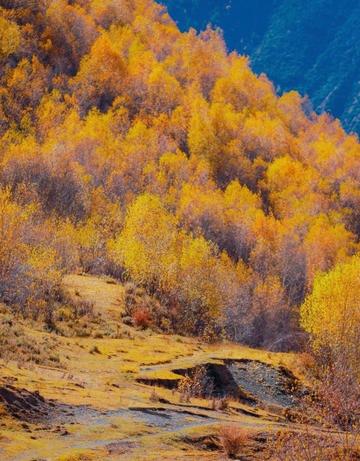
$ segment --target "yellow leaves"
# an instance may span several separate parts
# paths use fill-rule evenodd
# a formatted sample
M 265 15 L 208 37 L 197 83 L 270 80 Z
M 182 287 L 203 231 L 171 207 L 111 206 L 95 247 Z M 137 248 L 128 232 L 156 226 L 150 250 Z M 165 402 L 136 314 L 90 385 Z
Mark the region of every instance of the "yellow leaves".
M 169 113 L 180 103 L 181 94 L 182 92 L 181 87 L 178 81 L 164 69 L 163 65 L 157 64 L 153 68 L 149 76 L 147 84 L 148 84 L 148 96 L 147 107 L 150 113 L 154 114 L 162 112 Z
M 307 259 L 308 280 L 310 286 L 317 272 L 327 271 L 336 264 L 345 260 L 347 256 L 353 252 L 355 248 L 354 235 L 348 231 L 342 223 L 332 223 L 329 217 L 323 214 L 319 214 L 311 224 L 310 228 L 304 242 L 304 248 Z
M 252 210 L 261 209 L 261 198 L 257 195 L 250 191 L 247 187 L 242 185 L 237 181 L 232 181 L 227 187 L 224 194 L 224 200 L 227 207 L 251 214 Z
M 151 283 L 155 280 L 162 282 L 167 276 L 175 251 L 177 234 L 175 218 L 165 210 L 158 197 L 148 194 L 144 194 L 137 199 L 129 209 L 127 215 L 124 228 L 119 238 L 110 246 L 115 259 L 124 264 L 124 265 L 131 275 L 138 283 Z
M 34 225 L 31 220 L 35 210 L 33 205 L 23 207 L 13 201 L 9 189 L 0 189 L 0 283 L 4 286 L 2 296 L 6 295 L 10 302 L 20 302 L 25 300 L 22 296 L 31 288 L 28 284 L 37 279 L 43 283 L 50 278 L 56 275 L 52 271 L 51 267 L 57 256 L 53 250 L 49 250 L 41 249 L 36 243 Z
M 279 98 L 277 102 L 278 108 L 280 112 L 279 116 L 283 119 L 291 131 L 292 133 L 296 134 L 307 128 L 310 124 L 310 120 L 306 116 L 303 110 L 302 105 L 306 99 L 301 97 L 300 94 L 295 91 L 290 91 L 292 92 L 285 93 Z
M 43 247 L 39 246 L 32 249 L 28 258 L 27 261 L 30 266 L 29 271 L 31 273 L 35 272 L 37 276 L 40 280 L 44 281 L 45 278 L 53 278 L 53 282 L 54 281 L 60 282 L 61 274 L 56 268 L 57 264 L 57 255 L 55 250 L 50 248 Z
M 0 16 L 0 59 L 6 58 L 10 55 L 18 51 L 21 41 L 21 33 L 20 29 L 18 25 Z
M 264 281 L 260 281 L 256 286 L 254 290 L 254 297 L 253 302 L 255 310 L 259 310 L 263 309 L 267 311 L 271 314 L 273 310 L 279 309 L 285 305 L 284 299 L 285 299 L 284 293 L 284 289 L 278 276 L 270 275 Z
M 186 308 L 200 305 L 214 316 L 229 308 L 241 313 L 251 306 L 253 294 L 259 306 L 266 302 L 281 308 L 283 288 L 292 303 L 299 303 L 319 271 L 327 270 L 348 257 L 357 247 L 355 241 L 360 231 L 360 146 L 355 136 L 347 136 L 338 123 L 325 116 L 307 115 L 302 108 L 304 100 L 294 91 L 278 97 L 267 77 L 253 74 L 246 57 L 227 55 L 221 35 L 210 28 L 198 35 L 193 29 L 182 35 L 161 6 L 150 0 L 52 0 L 27 17 L 20 27 L 0 16 L 0 58 L 3 62 L 2 86 L 0 90 L 0 180 L 13 191 L 0 191 L 0 267 L 14 268 L 14 274 L 29 266 L 38 274 L 46 273 L 46 259 L 53 267 L 55 251 L 63 268 L 102 271 L 109 268 L 110 252 L 117 271 L 125 269 L 136 282 L 166 293 L 167 299 Z
M 319 274 L 315 277 L 312 293 L 307 298 L 301 309 L 301 322 L 304 329 L 311 334 L 316 348 L 321 347 L 329 347 L 334 350 L 342 348 L 344 354 L 348 353 L 350 347 L 353 347 L 352 353 L 356 353 L 356 347 L 358 350 L 358 334 L 360 326 L 360 300 L 359 296 L 360 288 L 360 260 L 359 256 L 355 256 L 334 267 L 330 272 Z
M 226 299 L 230 294 L 226 292 L 229 285 L 229 274 L 233 273 L 235 281 L 235 270 L 231 261 L 225 254 L 219 255 L 215 245 L 207 241 L 202 237 L 195 238 L 186 234 L 178 228 L 177 219 L 165 209 L 158 197 L 147 194 L 138 197 L 130 208 L 126 218 L 124 229 L 118 238 L 108 244 L 115 260 L 122 263 L 133 279 L 138 283 L 153 287 L 157 287 L 166 293 L 170 293 L 185 303 L 198 303 L 206 308 L 211 315 L 219 315 Z
M 152 184 L 152 188 L 156 189 L 172 207 L 176 207 L 183 183 L 190 179 L 191 171 L 191 165 L 185 154 L 180 151 L 173 153 L 166 153 L 161 156 L 156 174 L 156 180 L 155 184 Z
M 14 97 L 15 95 L 15 100 L 21 109 L 25 106 L 30 105 L 37 105 L 44 93 L 48 90 L 49 80 L 49 71 L 47 67 L 41 63 L 37 57 L 33 55 L 32 59 L 22 59 L 14 69 L 8 73 L 7 82 L 9 90 Z
M 202 228 L 204 223 L 207 226 L 216 228 L 220 231 L 219 226 L 222 220 L 223 207 L 222 200 L 222 193 L 218 190 L 211 191 L 189 184 L 185 184 L 182 189 L 178 207 L 178 215 L 182 223 L 184 224 L 194 231 Z
M 257 78 L 254 73 L 250 70 L 247 57 L 232 56 L 231 65 L 227 74 L 217 80 L 212 92 L 212 100 L 221 104 L 231 104 L 237 111 L 241 111 L 245 109 L 256 110 L 271 110 L 276 102 L 276 97 L 271 83 L 263 76 Z
M 6 188 L 7 189 L 0 189 L 0 238 L 2 241 L 9 240 L 10 244 L 8 250 L 11 250 L 11 244 L 16 244 L 15 239 L 19 238 L 18 237 L 17 233 L 22 225 L 28 221 L 36 209 L 36 205 L 33 204 L 23 208 L 12 200 L 10 189 Z M 4 245 L 1 246 L 4 250 Z
M 287 156 L 276 159 L 269 166 L 267 172 L 267 178 L 270 190 L 275 192 L 282 191 L 291 187 L 295 190 L 298 190 L 299 186 L 302 185 L 304 176 L 307 172 L 302 164 L 288 156 Z
M 215 284 L 221 281 L 216 277 L 220 263 L 214 255 L 214 251 L 210 243 L 203 238 L 199 237 L 194 239 L 190 238 L 185 239 L 181 254 L 179 261 L 179 273 L 181 284 L 180 289 L 185 297 L 189 302 L 194 301 L 199 301 L 209 308 L 209 313 L 213 316 L 219 314 L 219 309 L 221 305 L 221 300 L 222 290 Z
M 336 146 L 328 139 L 322 135 L 319 139 L 314 142 L 312 146 L 315 152 L 315 160 L 320 169 L 326 169 L 330 167 L 336 169 L 336 162 L 331 165 L 331 164 L 336 158 L 336 152 L 337 154 Z
M 171 73 L 177 78 L 180 83 L 185 83 L 187 87 L 196 85 L 200 94 L 208 97 L 217 79 L 224 73 L 224 69 L 228 66 L 226 55 L 225 47 L 222 39 L 218 33 L 210 28 L 198 35 L 193 28 L 188 33 L 180 34 L 172 45 L 169 55 L 166 60 L 166 64 Z
M 67 106 L 59 90 L 53 90 L 53 92 L 44 96 L 41 101 L 39 105 L 36 109 L 36 114 L 38 122 L 40 132 L 43 138 L 45 138 L 50 135 L 50 131 L 58 127 L 63 121 L 66 115 Z
M 214 261 L 211 261 L 212 252 L 210 244 L 203 238 L 199 238 L 191 239 L 186 240 L 185 244 L 182 251 L 180 259 L 180 266 L 181 270 L 187 272 L 191 273 L 192 269 L 196 272 L 198 270 L 211 270 L 213 265 L 214 265 Z M 204 262 L 211 262 L 210 266 L 205 267 Z
M 326 211 L 328 203 L 325 196 L 320 194 L 321 188 L 321 178 L 316 170 L 310 167 L 306 167 L 300 162 L 288 156 L 284 156 L 273 161 L 269 166 L 266 173 L 266 183 L 267 187 L 270 192 L 270 198 L 276 215 L 282 218 L 289 217 L 296 215 L 309 216 L 313 216 L 317 214 L 322 210 Z
M 253 158 L 258 157 L 264 158 L 265 160 L 270 161 L 276 157 L 287 154 L 291 149 L 291 145 L 292 139 L 281 120 L 270 117 L 268 112 L 258 111 L 246 117 L 244 124 L 241 137 L 245 151 L 249 157 Z
M 188 144 L 192 155 L 206 158 L 213 161 L 219 149 L 219 143 L 212 125 L 212 122 L 210 113 L 210 109 L 205 99 L 199 96 L 198 98 L 193 101 L 192 112 L 188 134 Z

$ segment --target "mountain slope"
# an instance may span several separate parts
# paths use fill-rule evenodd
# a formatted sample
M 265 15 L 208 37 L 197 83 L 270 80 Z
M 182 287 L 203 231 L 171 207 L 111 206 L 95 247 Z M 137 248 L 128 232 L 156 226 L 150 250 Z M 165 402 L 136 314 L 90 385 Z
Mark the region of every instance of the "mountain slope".
M 61 296 L 58 288 L 63 274 L 77 270 L 128 279 L 139 288 L 157 295 L 142 305 L 132 292 L 125 318 L 129 323 L 213 338 L 223 332 L 229 339 L 278 350 L 299 347 L 303 334 L 299 327 L 299 308 L 310 291 L 318 273 L 329 270 L 358 251 L 360 234 L 360 146 L 355 136 L 348 136 L 338 122 L 303 109 L 304 101 L 295 91 L 278 96 L 267 77 L 254 75 L 245 57 L 227 53 L 223 38 L 210 29 L 201 34 L 181 32 L 162 7 L 151 0 L 82 0 L 74 1 L 58 0 L 51 2 L 8 4 L 0 10 L 0 215 L 0 268 L 0 300 L 27 315 L 41 316 L 52 329 Z M 287 31 L 271 19 L 280 6 L 270 2 L 254 36 L 252 26 L 245 28 L 255 48 L 271 55 L 264 37 L 274 29 L 274 42 Z M 322 11 L 317 3 L 305 12 L 294 7 L 284 9 L 279 18 L 289 14 L 289 22 L 301 12 L 308 23 Z M 243 11 L 237 3 L 237 17 L 257 23 L 260 1 Z M 301 69 L 293 54 L 279 69 Z M 304 42 L 301 60 L 310 55 Z M 316 54 L 326 46 L 318 43 Z M 231 3 L 226 16 L 231 20 Z
M 182 0 L 165 0 L 161 2 L 167 5 L 170 13 L 178 22 L 182 29 L 187 29 L 190 25 L 200 30 L 210 23 L 223 29 L 225 38 L 229 47 L 250 55 L 255 72 L 265 72 L 281 91 L 295 88 L 301 92 L 310 96 L 315 108 L 319 111 L 326 110 L 341 118 L 348 130 L 360 132 L 359 79 L 360 56 L 358 44 L 360 39 L 360 4 L 355 0 L 345 0 L 341 3 L 333 0 L 284 0 L 258 1 L 244 0 L 237 1 L 223 0 L 214 2 Z

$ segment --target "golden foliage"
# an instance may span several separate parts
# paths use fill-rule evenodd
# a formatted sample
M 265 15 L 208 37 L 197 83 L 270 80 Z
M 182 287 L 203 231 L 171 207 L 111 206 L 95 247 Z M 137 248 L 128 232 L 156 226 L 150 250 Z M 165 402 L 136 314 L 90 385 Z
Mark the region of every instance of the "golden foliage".
M 178 326 L 199 334 L 211 320 L 235 340 L 256 336 L 257 345 L 271 344 L 294 325 L 298 309 L 321 271 L 327 271 L 359 251 L 360 223 L 360 146 L 356 137 L 345 133 L 338 122 L 325 115 L 305 114 L 302 97 L 294 91 L 278 97 L 267 77 L 254 75 L 247 59 L 234 53 L 228 55 L 222 37 L 210 28 L 198 34 L 193 30 L 182 34 L 163 8 L 151 0 L 58 0 L 37 3 L 28 8 L 0 9 L 0 111 L 1 259 L 2 300 L 25 308 L 31 289 L 49 305 L 51 296 L 45 294 L 55 288 L 61 271 L 82 270 L 131 278 L 160 298 L 173 317 L 185 321 Z M 252 335 L 260 325 L 269 335 Z
M 351 352 L 352 357 L 358 361 L 359 353 L 360 313 L 360 301 L 359 297 L 360 283 L 360 260 L 357 255 L 347 261 L 337 265 L 327 273 L 319 273 L 315 278 L 313 291 L 307 298 L 301 308 L 301 319 L 303 327 L 311 334 L 316 348 L 329 348 L 338 351 Z M 354 351 L 349 346 L 354 347 Z

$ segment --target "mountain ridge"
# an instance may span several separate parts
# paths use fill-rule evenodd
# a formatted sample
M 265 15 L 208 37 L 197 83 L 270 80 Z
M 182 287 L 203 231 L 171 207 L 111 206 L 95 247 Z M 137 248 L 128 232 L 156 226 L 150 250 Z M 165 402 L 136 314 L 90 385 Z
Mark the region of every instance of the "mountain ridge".
M 333 0 L 299 1 L 272 0 L 268 2 L 241 0 L 237 2 L 226 0 L 215 2 L 180 0 L 165 0 L 161 2 L 167 6 L 170 13 L 183 31 L 192 26 L 199 30 L 204 29 L 208 23 L 223 30 L 226 42 L 231 50 L 236 50 L 241 54 L 250 54 L 253 70 L 258 73 L 265 72 L 276 85 L 279 92 L 295 89 L 309 96 L 317 112 L 328 111 L 334 116 L 340 118 L 347 130 L 359 133 L 360 129 L 359 101 L 360 85 L 356 78 L 360 69 L 360 56 L 357 45 L 360 39 L 360 4 L 353 0 L 346 0 L 340 4 Z

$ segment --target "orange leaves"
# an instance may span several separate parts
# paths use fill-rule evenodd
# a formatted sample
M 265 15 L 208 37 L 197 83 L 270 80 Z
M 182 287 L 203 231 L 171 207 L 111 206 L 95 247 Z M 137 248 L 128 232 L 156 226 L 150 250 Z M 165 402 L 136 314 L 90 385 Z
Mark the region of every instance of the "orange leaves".
M 281 120 L 275 118 L 271 118 L 267 112 L 256 112 L 253 114 L 248 116 L 245 121 L 242 133 L 242 139 L 245 151 L 250 158 L 262 157 L 267 161 L 270 161 L 277 156 L 284 155 L 290 151 L 292 139 Z
M 161 65 L 157 65 L 153 69 L 149 76 L 147 84 L 148 84 L 147 109 L 151 114 L 155 114 L 163 112 L 170 113 L 178 104 L 179 106 L 182 91 L 180 85 L 176 79 L 168 73 L 166 71 Z
M 20 29 L 17 24 L 10 21 L 0 16 L 0 58 L 1 60 L 18 51 L 21 41 L 21 33 Z
M 186 310 L 186 304 L 193 304 L 204 307 L 208 313 L 214 316 L 220 315 L 225 301 L 233 293 L 229 288 L 235 279 L 235 268 L 229 258 L 224 255 L 219 255 L 215 246 L 201 237 L 194 237 L 184 232 L 179 228 L 177 219 L 165 209 L 158 197 L 148 194 L 140 195 L 129 209 L 126 219 L 124 228 L 119 237 L 110 243 L 110 249 L 115 260 L 123 264 L 131 277 L 138 283 L 155 288 L 182 301 Z
M 94 43 L 89 54 L 82 61 L 80 67 L 79 72 L 73 82 L 75 93 L 80 104 L 85 110 L 92 107 L 98 107 L 102 110 L 106 110 L 112 103 L 115 98 L 121 91 L 126 71 L 124 61 L 106 34 L 102 34 Z
M 231 104 L 236 111 L 248 110 L 252 111 L 261 110 L 270 111 L 276 102 L 276 98 L 271 82 L 264 76 L 256 77 L 249 67 L 248 58 L 232 55 L 229 69 L 226 75 L 219 78 L 214 86 L 212 93 L 212 100 L 221 104 Z
M 212 121 L 209 109 L 209 106 L 205 99 L 199 96 L 192 102 L 192 115 L 188 132 L 188 143 L 191 154 L 198 157 L 203 157 L 211 161 L 216 155 L 219 149 L 218 140 L 216 137 L 215 131 L 212 125 Z

